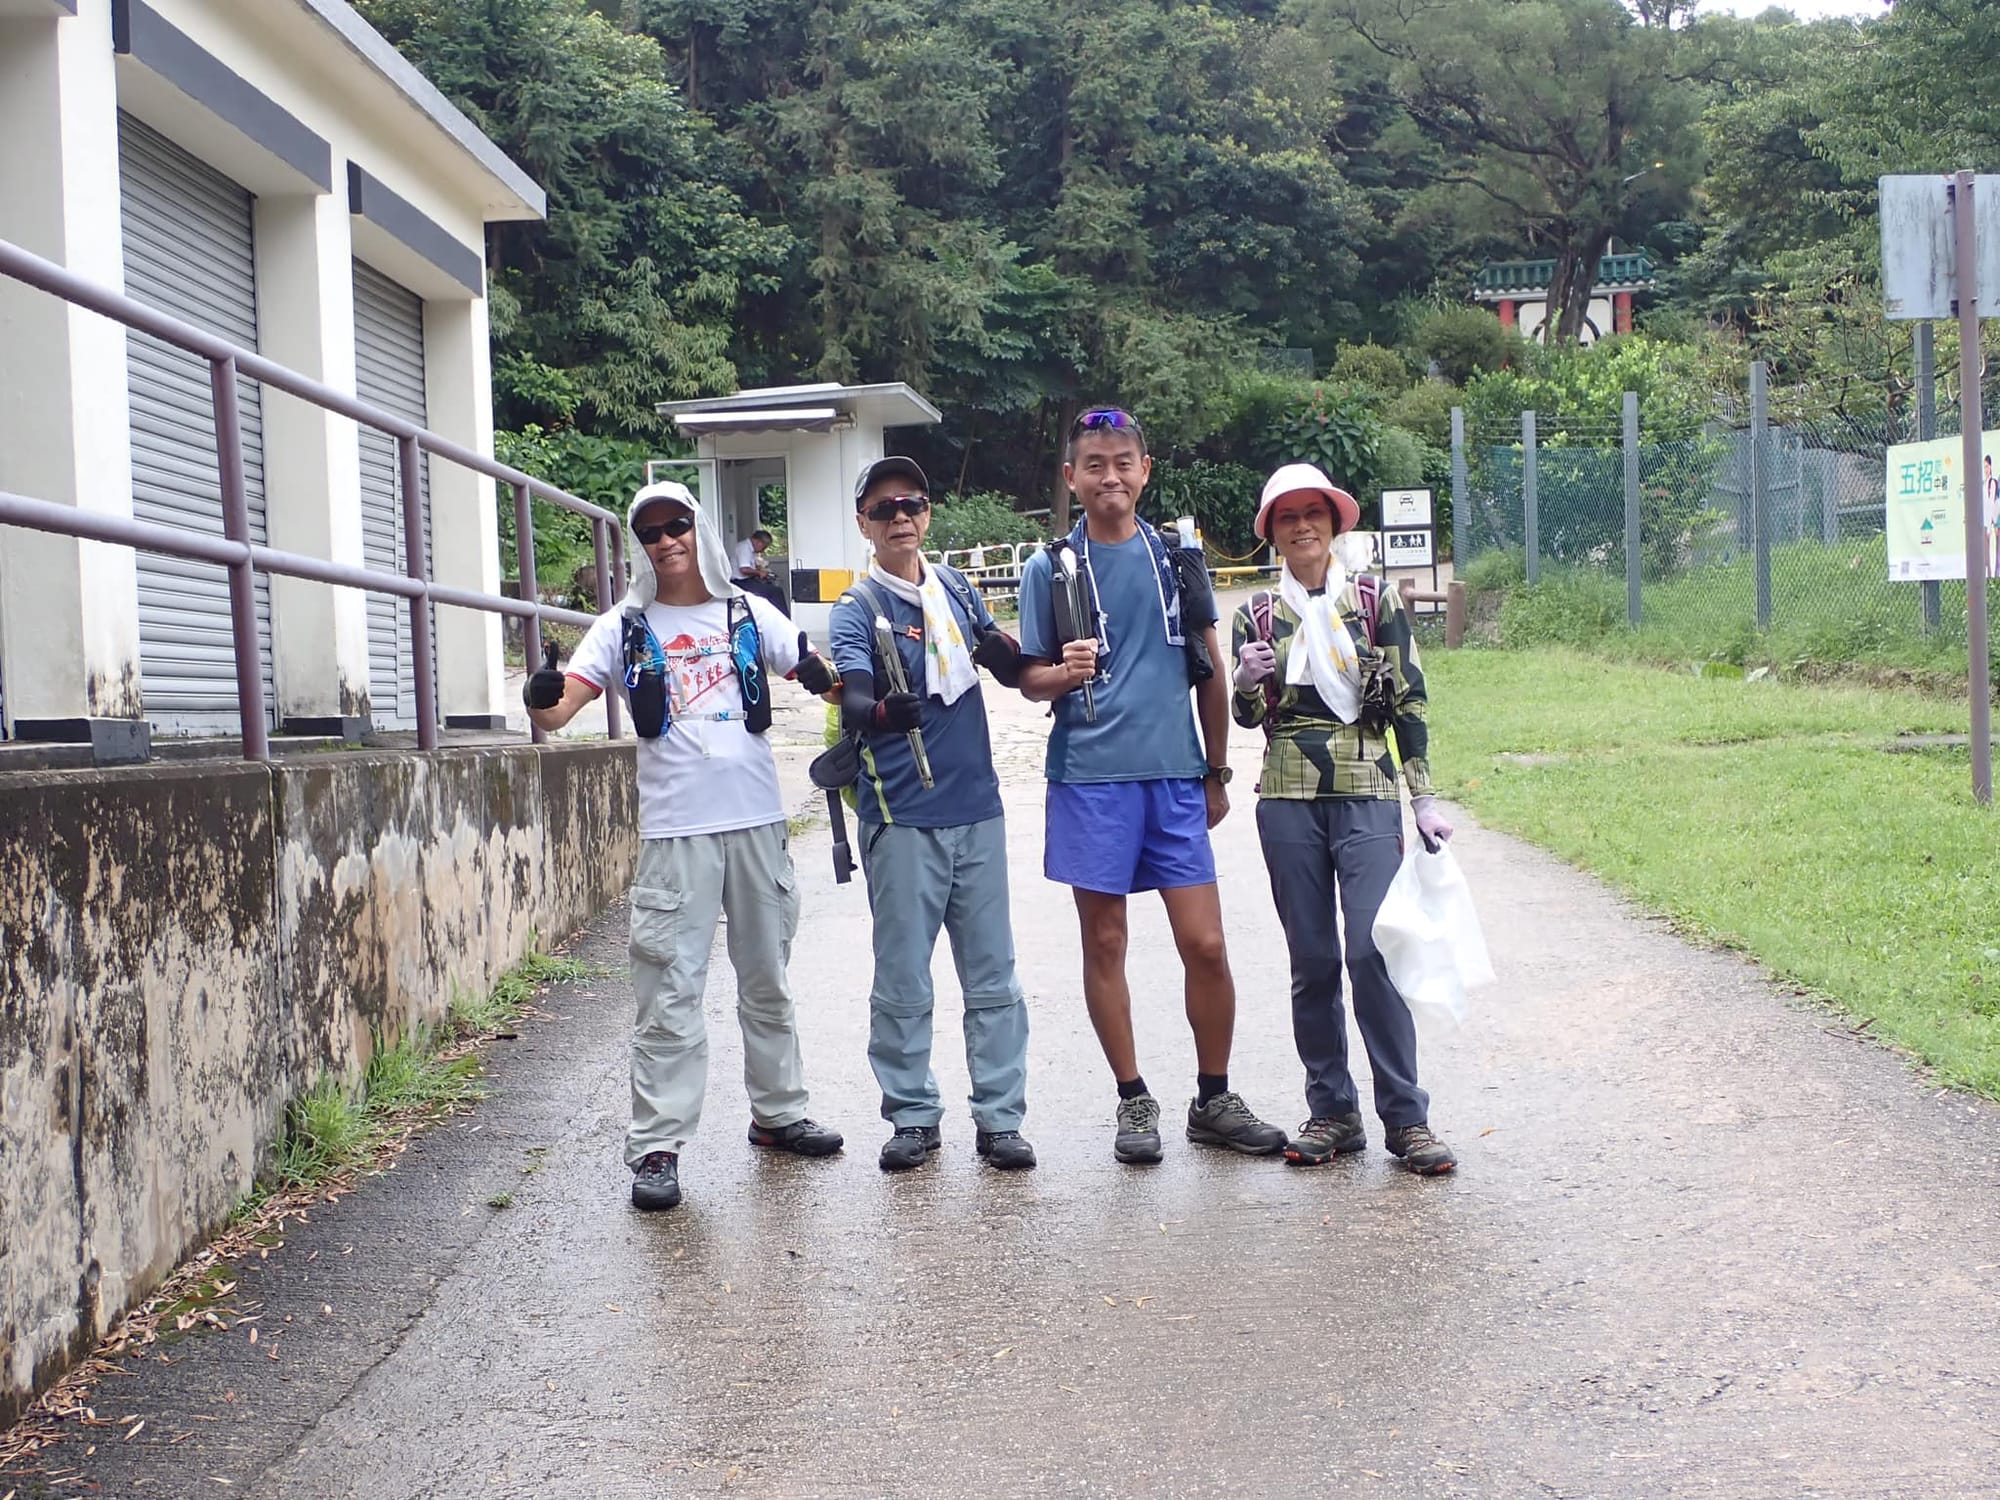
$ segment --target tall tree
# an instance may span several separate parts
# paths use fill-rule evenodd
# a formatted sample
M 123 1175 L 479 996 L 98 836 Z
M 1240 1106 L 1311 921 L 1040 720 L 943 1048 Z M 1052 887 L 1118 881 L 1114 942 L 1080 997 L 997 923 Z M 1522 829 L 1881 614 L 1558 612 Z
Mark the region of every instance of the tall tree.
M 667 60 L 654 40 L 628 34 L 581 0 L 359 0 L 358 9 L 547 190 L 550 210 L 544 224 L 495 226 L 487 247 L 502 425 L 572 421 L 606 433 L 656 432 L 655 401 L 732 387 L 736 376 L 727 347 L 741 299 L 775 283 L 786 254 L 786 232 L 752 218 L 734 184 L 728 150 L 705 120 L 688 112 L 667 76 Z
M 1405 111 L 1446 150 L 1432 177 L 1483 224 L 1504 223 L 1551 252 L 1556 263 L 1549 294 L 1554 339 L 1572 342 L 1582 329 L 1599 260 L 1619 233 L 1678 210 L 1698 172 L 1697 143 L 1692 127 L 1699 100 L 1677 59 L 1674 34 L 1665 26 L 1644 26 L 1614 0 L 1307 0 L 1326 25 L 1350 35 L 1385 61 L 1388 83 Z

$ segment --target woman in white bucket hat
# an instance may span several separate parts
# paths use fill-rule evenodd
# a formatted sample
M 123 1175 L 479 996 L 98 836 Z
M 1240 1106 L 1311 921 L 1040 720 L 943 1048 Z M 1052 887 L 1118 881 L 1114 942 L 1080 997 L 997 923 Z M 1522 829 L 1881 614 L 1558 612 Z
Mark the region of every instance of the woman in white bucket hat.
M 1351 981 L 1355 1016 L 1373 1070 L 1375 1103 L 1388 1150 L 1419 1176 L 1450 1172 L 1456 1157 L 1428 1127 L 1428 1096 L 1418 1085 L 1414 1023 L 1371 938 L 1374 917 L 1403 857 L 1401 788 L 1409 787 L 1419 834 L 1431 847 L 1449 838 L 1453 829 L 1436 807 L 1429 776 L 1425 685 L 1408 615 L 1377 576 L 1347 573 L 1336 542 L 1359 523 L 1357 500 L 1311 464 L 1291 463 L 1276 469 L 1264 487 L 1254 529 L 1284 560 L 1276 591 L 1256 594 L 1234 614 L 1232 641 L 1236 662 L 1232 711 L 1237 723 L 1265 728 L 1267 745 L 1258 787 L 1258 832 L 1290 955 L 1295 1040 L 1307 1073 L 1307 1117 L 1284 1151 L 1295 1165 L 1320 1165 L 1365 1147 L 1367 1138 L 1349 1065 L 1342 973 Z M 1335 919 L 1336 898 L 1346 922 L 1346 954 Z

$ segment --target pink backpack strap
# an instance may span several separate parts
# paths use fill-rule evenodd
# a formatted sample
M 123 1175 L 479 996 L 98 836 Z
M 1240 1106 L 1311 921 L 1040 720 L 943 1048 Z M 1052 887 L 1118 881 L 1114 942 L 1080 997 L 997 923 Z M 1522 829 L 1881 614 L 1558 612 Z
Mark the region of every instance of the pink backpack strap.
M 1269 645 L 1274 641 L 1273 618 L 1273 594 L 1268 591 L 1260 591 L 1252 595 L 1249 606 L 1251 620 L 1256 639 Z M 1271 737 L 1279 715 L 1279 707 L 1282 691 L 1275 672 L 1264 682 L 1264 694 L 1267 711 L 1263 726 L 1267 740 Z
M 1371 650 L 1377 647 L 1378 615 L 1382 579 L 1371 573 L 1360 573 L 1355 578 L 1356 591 L 1368 644 Z

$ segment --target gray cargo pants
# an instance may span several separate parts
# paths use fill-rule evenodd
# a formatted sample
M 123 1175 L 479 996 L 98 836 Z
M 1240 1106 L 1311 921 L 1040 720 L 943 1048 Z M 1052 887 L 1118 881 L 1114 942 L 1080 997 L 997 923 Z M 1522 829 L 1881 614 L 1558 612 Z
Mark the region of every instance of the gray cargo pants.
M 786 969 L 800 910 L 784 821 L 743 830 L 642 841 L 631 897 L 630 961 L 638 1015 L 631 1055 L 632 1120 L 625 1153 L 628 1165 L 655 1151 L 680 1151 L 698 1127 L 705 1093 L 708 1053 L 703 998 L 717 918 L 727 912 L 727 952 L 737 977 L 738 1015 L 744 1043 L 744 1078 L 754 1121 L 780 1127 L 806 1117 L 807 1098 Z
M 940 929 L 948 936 L 964 999 L 964 1033 L 973 1118 L 979 1130 L 1019 1131 L 1025 1117 L 1028 1014 L 1017 977 L 1011 927 L 1004 819 L 939 829 L 863 823 L 861 851 L 872 913 L 874 959 L 869 1058 L 882 1093 L 881 1115 L 897 1127 L 937 1125 L 944 1114 L 932 1062 L 934 1004 L 931 964 Z

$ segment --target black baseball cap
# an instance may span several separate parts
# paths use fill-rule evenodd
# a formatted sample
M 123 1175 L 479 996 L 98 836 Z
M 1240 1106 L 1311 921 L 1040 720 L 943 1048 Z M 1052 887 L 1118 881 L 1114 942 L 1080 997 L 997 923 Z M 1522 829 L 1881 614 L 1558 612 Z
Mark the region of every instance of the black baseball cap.
M 919 465 L 911 458 L 901 455 L 884 457 L 864 466 L 857 481 L 854 494 L 855 506 L 859 509 L 863 498 L 872 484 L 879 479 L 893 475 L 900 475 L 913 480 L 919 491 L 927 495 L 930 489 L 927 478 Z

